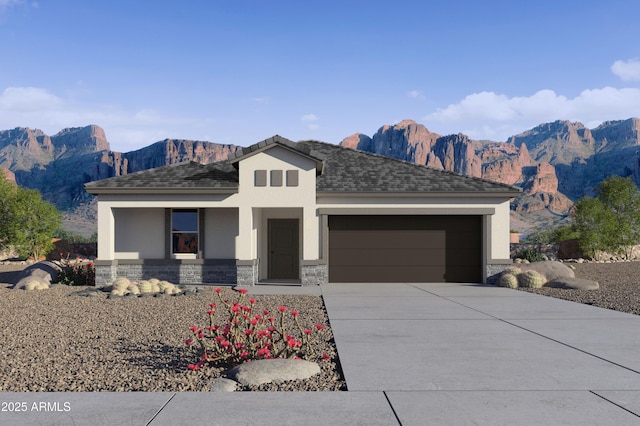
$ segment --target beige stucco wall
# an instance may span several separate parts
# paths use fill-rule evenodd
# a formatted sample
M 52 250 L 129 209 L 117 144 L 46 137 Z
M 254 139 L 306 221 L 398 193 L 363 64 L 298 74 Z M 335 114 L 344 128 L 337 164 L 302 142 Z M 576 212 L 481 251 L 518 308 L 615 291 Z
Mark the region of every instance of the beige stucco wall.
M 318 233 L 319 225 L 316 213 L 316 193 L 315 189 L 316 163 L 312 160 L 280 147 L 275 147 L 246 158 L 240 162 L 239 173 L 239 183 L 241 189 L 238 194 L 238 202 L 240 206 L 240 234 L 238 239 L 237 258 L 246 260 L 258 258 L 259 251 L 264 250 L 263 245 L 265 235 L 262 230 L 266 225 L 265 209 L 279 208 L 286 217 L 304 219 L 301 236 L 302 259 L 317 259 L 319 255 L 319 244 Z M 267 170 L 267 186 L 257 188 L 254 184 L 254 170 Z M 283 170 L 283 186 L 275 187 L 270 185 L 270 170 Z M 298 186 L 294 187 L 286 186 L 286 170 L 298 170 L 299 175 Z
M 205 258 L 210 259 L 235 259 L 235 245 L 238 234 L 238 208 L 223 208 L 221 209 L 204 209 L 205 227 L 205 242 L 204 246 L 205 250 Z
M 120 259 L 161 259 L 165 257 L 165 238 L 164 209 L 126 208 L 113 209 L 113 214 L 115 221 L 115 258 Z

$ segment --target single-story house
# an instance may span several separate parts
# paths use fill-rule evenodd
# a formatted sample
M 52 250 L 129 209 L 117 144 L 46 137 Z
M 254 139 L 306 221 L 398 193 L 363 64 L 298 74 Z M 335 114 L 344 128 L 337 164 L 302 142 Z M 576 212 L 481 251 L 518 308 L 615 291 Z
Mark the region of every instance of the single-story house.
M 96 284 L 103 287 L 119 276 L 140 279 L 155 277 L 183 284 L 220 283 L 251 285 L 266 282 L 288 282 L 310 285 L 331 282 L 482 282 L 511 263 L 509 248 L 510 199 L 520 194 L 520 188 L 315 141 L 292 142 L 278 135 L 236 152 L 228 159 L 204 165 L 194 162 L 186 162 L 84 184 L 86 191 L 98 197 L 98 258 L 96 262 Z

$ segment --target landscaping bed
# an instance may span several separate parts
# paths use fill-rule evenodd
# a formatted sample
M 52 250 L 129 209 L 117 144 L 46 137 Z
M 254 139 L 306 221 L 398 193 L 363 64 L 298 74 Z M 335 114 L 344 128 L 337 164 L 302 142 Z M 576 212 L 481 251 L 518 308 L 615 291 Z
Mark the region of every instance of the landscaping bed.
M 584 263 L 566 263 L 574 267 L 575 277 L 588 279 L 598 282 L 601 287 L 597 290 L 573 290 L 550 288 L 544 287 L 539 289 L 519 288 L 520 290 L 567 300 L 633 314 L 640 315 L 640 260 L 631 262 L 599 263 L 588 262 Z
M 48 290 L 36 291 L 13 290 L 9 284 L 0 284 L 0 392 L 47 391 L 208 391 L 212 380 L 223 375 L 225 369 L 207 367 L 191 372 L 187 365 L 198 361 L 183 342 L 192 335 L 188 328 L 194 324 L 205 328 L 208 324 L 207 306 L 218 299 L 211 287 L 199 295 L 107 299 L 107 292 L 91 298 L 71 295 L 86 288 L 57 285 Z M 329 360 L 318 359 L 321 373 L 309 379 L 241 388 L 241 390 L 262 390 L 329 391 L 346 390 L 346 384 L 340 373 L 335 346 L 321 297 L 317 296 L 256 296 L 256 307 L 276 312 L 279 306 L 285 305 L 300 312 L 299 321 L 310 326 L 317 323 L 325 326 L 323 338 L 314 343 L 316 353 L 329 355 Z M 232 301 L 238 294 L 229 288 L 223 288 L 224 295 Z M 222 316 L 215 321 L 224 321 Z

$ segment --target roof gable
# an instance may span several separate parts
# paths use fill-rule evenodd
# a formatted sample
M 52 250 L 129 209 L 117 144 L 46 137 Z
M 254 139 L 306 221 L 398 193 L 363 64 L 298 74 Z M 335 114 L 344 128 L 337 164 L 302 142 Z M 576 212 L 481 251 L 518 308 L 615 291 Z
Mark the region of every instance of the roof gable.
M 273 148 L 279 146 L 311 160 L 316 163 L 316 169 L 318 173 L 321 173 L 323 168 L 323 157 L 318 153 L 309 148 L 277 135 L 242 149 L 230 155 L 227 160 L 236 167 L 238 167 L 238 163 L 244 159 Z

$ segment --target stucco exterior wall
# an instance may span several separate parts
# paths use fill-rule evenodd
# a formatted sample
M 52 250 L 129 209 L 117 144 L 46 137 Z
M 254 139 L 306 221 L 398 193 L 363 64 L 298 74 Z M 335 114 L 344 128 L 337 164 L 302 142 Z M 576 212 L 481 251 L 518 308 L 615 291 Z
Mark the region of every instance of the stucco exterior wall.
M 304 219 L 301 231 L 301 237 L 302 259 L 317 259 L 319 254 L 318 221 L 316 213 L 316 162 L 281 147 L 275 147 L 241 160 L 239 170 L 239 185 L 238 202 L 240 206 L 240 228 L 239 245 L 236 258 L 246 260 L 258 258 L 258 252 L 262 250 L 261 243 L 263 236 L 261 229 L 265 223 L 264 209 L 299 209 L 297 210 L 288 210 L 292 215 L 287 217 Z M 283 186 L 271 186 L 270 175 L 271 170 L 281 170 L 283 174 Z M 267 186 L 255 186 L 255 170 L 267 170 Z M 298 170 L 298 186 L 286 186 L 286 170 Z M 263 270 L 261 266 L 261 275 Z
M 223 208 L 221 209 L 204 209 L 205 233 L 205 239 L 204 243 L 205 251 L 204 255 L 206 259 L 235 259 L 235 249 L 236 239 L 239 233 L 238 222 L 238 208 Z
M 164 209 L 125 208 L 113 209 L 113 216 L 115 220 L 115 258 L 120 259 L 161 259 L 165 257 L 165 234 Z

